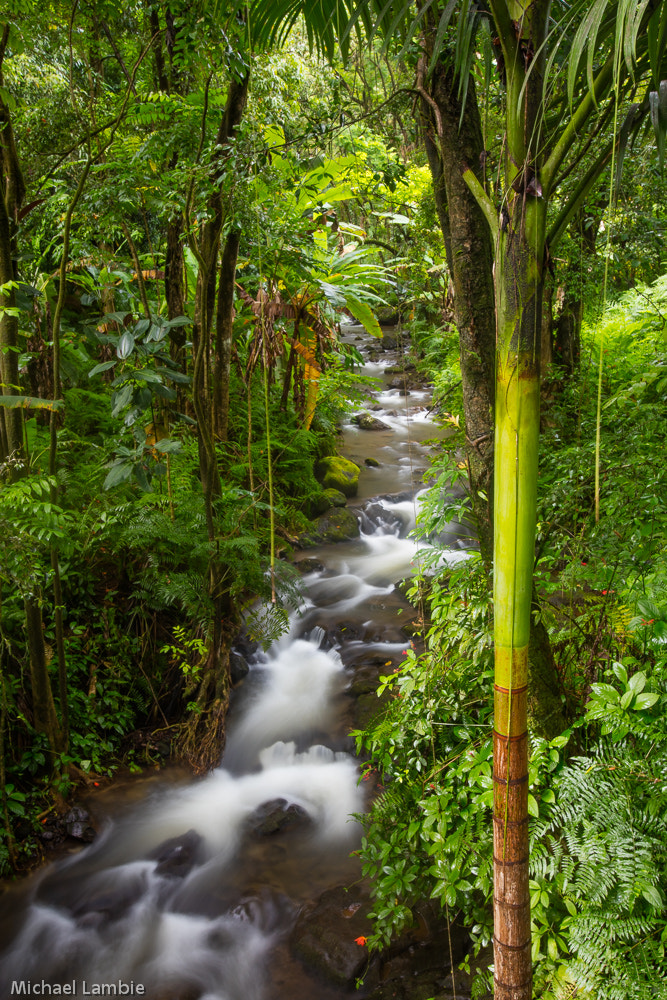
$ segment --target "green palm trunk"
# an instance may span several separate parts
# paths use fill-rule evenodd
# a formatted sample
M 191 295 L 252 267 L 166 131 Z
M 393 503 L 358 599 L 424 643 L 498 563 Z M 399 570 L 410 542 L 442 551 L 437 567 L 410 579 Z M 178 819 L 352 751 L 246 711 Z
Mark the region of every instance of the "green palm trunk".
M 499 235 L 496 269 L 497 323 L 494 500 L 494 633 L 495 657 L 494 712 L 494 928 L 496 999 L 528 1000 L 532 996 L 530 910 L 528 875 L 528 745 L 527 718 L 528 668 L 535 533 L 539 423 L 539 371 L 541 271 L 534 248 L 529 245 L 528 235 L 538 221 L 539 207 L 522 199 L 513 209 L 511 222 L 522 224 Z

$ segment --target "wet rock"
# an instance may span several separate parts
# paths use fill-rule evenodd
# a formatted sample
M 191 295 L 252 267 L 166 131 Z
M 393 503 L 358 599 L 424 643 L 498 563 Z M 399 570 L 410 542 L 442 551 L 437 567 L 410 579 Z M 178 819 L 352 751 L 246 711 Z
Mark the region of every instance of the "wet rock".
M 398 333 L 391 331 L 384 331 L 382 338 L 382 348 L 386 351 L 396 350 L 400 345 L 400 336 Z
M 335 491 L 324 491 L 311 498 L 306 505 L 306 512 L 309 517 L 313 518 L 326 512 L 333 504 L 327 494 Z
M 339 622 L 332 627 L 327 627 L 326 622 L 324 625 L 328 642 L 330 647 L 337 647 L 342 645 L 343 643 L 353 641 L 360 638 L 363 630 L 362 624 L 348 621 L 343 622 Z
M 345 495 L 339 490 L 331 488 L 324 491 L 324 498 L 328 501 L 325 510 L 319 513 L 323 513 L 331 507 L 345 507 L 347 501 Z
M 232 651 L 230 654 L 230 680 L 233 685 L 240 683 L 248 674 L 250 669 L 248 664 L 244 657 L 239 653 Z
M 166 877 L 184 878 L 194 866 L 203 860 L 203 838 L 195 830 L 191 829 L 181 836 L 168 839 L 148 854 L 149 860 L 158 860 L 154 873 Z
M 74 805 L 64 817 L 64 822 L 67 835 L 75 839 L 81 840 L 87 843 L 91 842 L 95 839 L 96 833 L 90 822 L 90 815 L 82 806 Z
M 80 899 L 72 909 L 72 913 L 81 926 L 96 928 L 126 917 L 128 911 L 145 893 L 147 886 L 146 878 L 133 878 L 125 881 L 116 888 L 111 888 L 107 891 L 102 890 L 86 898 Z
M 368 665 L 362 666 L 355 671 L 354 677 L 350 685 L 348 690 L 351 695 L 355 697 L 359 697 L 366 694 L 375 694 L 379 685 L 379 678 L 381 674 L 385 674 L 387 671 L 391 672 L 392 666 L 388 667 L 384 664 Z
M 340 456 L 328 456 L 316 462 L 315 475 L 322 483 L 325 489 L 334 489 L 339 491 L 347 497 L 354 497 L 358 490 L 358 481 L 360 470 L 356 464 Z
M 251 658 L 260 648 L 259 642 L 252 640 L 246 635 L 237 637 L 234 643 L 235 650 L 247 660 Z
M 387 430 L 391 428 L 383 421 L 367 412 L 363 412 L 354 416 L 351 421 L 361 429 L 366 430 Z
M 296 827 L 308 825 L 312 822 L 311 818 L 304 808 L 294 803 L 289 804 L 284 798 L 276 798 L 260 805 L 249 818 L 246 825 L 250 832 L 258 836 L 265 836 L 287 831 Z
M 350 988 L 368 965 L 368 953 L 364 944 L 358 944 L 356 939 L 368 937 L 371 932 L 371 924 L 366 914 L 370 906 L 368 889 L 360 884 L 347 889 L 341 886 L 325 891 L 314 905 L 304 908 L 298 918 L 290 940 L 292 949 L 305 965 L 339 986 Z
M 342 542 L 359 537 L 360 533 L 359 524 L 354 514 L 346 508 L 332 508 L 315 522 L 311 530 L 302 534 L 299 538 L 299 543 L 304 547 L 312 546 L 323 543 L 325 544 Z
M 378 460 L 372 457 L 368 457 L 364 459 L 364 463 L 367 467 L 374 468 L 378 468 L 382 465 Z
M 295 567 L 303 576 L 314 572 L 322 572 L 324 568 L 323 564 L 318 560 L 312 557 L 308 557 L 299 560 L 294 563 Z
M 389 366 L 385 368 L 385 374 L 390 375 L 403 375 L 406 373 L 414 373 L 416 370 L 414 363 L 405 361 L 405 363 L 401 365 Z

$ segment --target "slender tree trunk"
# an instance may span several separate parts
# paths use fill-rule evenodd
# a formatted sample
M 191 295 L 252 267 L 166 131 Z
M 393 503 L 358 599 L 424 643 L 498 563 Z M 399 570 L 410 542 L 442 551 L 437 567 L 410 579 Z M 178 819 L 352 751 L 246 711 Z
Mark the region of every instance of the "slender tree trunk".
M 487 214 L 495 240 L 496 332 L 496 394 L 494 528 L 494 636 L 495 658 L 494 711 L 494 972 L 496 1000 L 532 1000 L 532 976 L 529 876 L 528 797 L 528 695 L 533 575 L 535 548 L 540 392 L 540 361 L 542 326 L 542 298 L 546 251 L 546 203 L 540 196 L 540 109 L 549 0 L 537 0 L 527 7 L 511 4 L 514 21 L 505 0 L 490 0 L 500 37 L 507 76 L 506 128 L 504 173 L 505 209 L 498 224 L 492 204 L 487 198 Z
M 240 230 L 233 229 L 227 236 L 220 265 L 217 298 L 216 321 L 216 344 L 213 389 L 214 422 L 216 437 L 223 442 L 227 440 L 229 408 L 229 400 L 234 310 L 233 306 L 237 259 L 240 242 Z
M 465 114 L 462 121 L 457 79 L 442 61 L 436 64 L 427 91 L 425 81 L 425 59 L 421 61 L 418 84 L 422 97 L 422 114 L 425 122 L 424 139 L 432 175 L 437 212 L 443 234 L 449 268 L 454 288 L 454 309 L 459 338 L 470 496 L 483 558 L 489 569 L 491 564 L 493 519 L 493 441 L 495 324 L 493 274 L 493 250 L 489 229 L 482 212 L 462 176 L 467 167 L 480 174 L 483 157 L 483 141 L 474 84 L 470 81 Z M 434 40 L 432 34 L 426 37 L 427 58 Z
M 12 256 L 12 234 L 0 180 L 0 359 L 0 392 L 5 396 L 20 394 L 18 359 L 18 317 L 11 312 L 16 308 L 15 290 L 11 285 L 15 278 Z M 23 454 L 23 421 L 21 408 L 12 409 L 2 406 L 0 410 L 0 423 L 2 423 L 2 452 L 0 459 L 5 460 L 12 455 L 18 457 Z
M 19 395 L 18 338 L 18 317 L 12 313 L 16 306 L 15 290 L 10 284 L 16 280 L 14 261 L 16 254 L 16 220 L 25 192 L 25 187 L 15 144 L 10 110 L 3 96 L 3 77 L 2 66 L 9 37 L 9 24 L 5 24 L 0 41 L 0 394 L 5 395 Z M 0 407 L 0 422 L 2 426 L 0 459 L 5 459 L 12 455 L 21 456 L 23 452 L 23 419 L 21 410 Z
M 33 723 L 36 731 L 46 735 L 52 751 L 56 754 L 61 748 L 62 736 L 56 713 L 49 674 L 43 633 L 41 609 L 38 598 L 32 594 L 24 598 L 27 645 L 29 650 L 33 717 Z

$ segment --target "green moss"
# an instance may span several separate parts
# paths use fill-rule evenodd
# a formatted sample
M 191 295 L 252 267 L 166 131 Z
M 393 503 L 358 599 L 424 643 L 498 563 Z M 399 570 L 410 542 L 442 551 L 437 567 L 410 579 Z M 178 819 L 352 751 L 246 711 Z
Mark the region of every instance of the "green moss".
M 358 490 L 358 480 L 360 469 L 356 464 L 340 456 L 331 456 L 321 459 L 317 464 L 315 470 L 316 477 L 320 480 L 325 489 L 331 489 L 338 490 L 347 497 L 354 497 Z

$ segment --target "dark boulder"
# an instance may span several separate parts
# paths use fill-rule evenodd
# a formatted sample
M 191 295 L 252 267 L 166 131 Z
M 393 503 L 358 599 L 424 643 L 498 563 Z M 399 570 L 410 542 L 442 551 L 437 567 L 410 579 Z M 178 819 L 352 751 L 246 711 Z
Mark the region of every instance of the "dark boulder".
M 68 811 L 63 820 L 65 827 L 68 836 L 88 843 L 95 839 L 96 833 L 90 822 L 90 814 L 81 806 L 75 805 Z
M 262 803 L 251 815 L 246 822 L 247 829 L 257 836 L 265 836 L 284 832 L 288 830 L 309 825 L 312 821 L 310 816 L 304 808 L 294 803 L 289 803 L 282 797 Z
M 168 839 L 148 854 L 149 859 L 158 861 L 154 872 L 164 877 L 184 878 L 196 864 L 200 864 L 203 859 L 203 838 L 194 830 L 189 830 L 188 832 L 178 837 Z
M 366 430 L 387 430 L 391 428 L 383 421 L 367 412 L 363 412 L 354 416 L 351 421 L 361 429 Z

